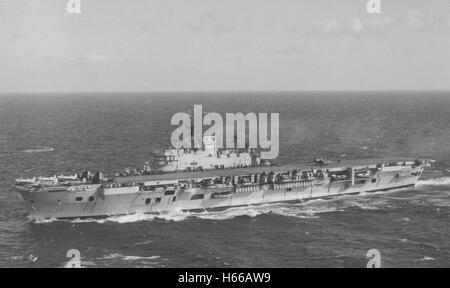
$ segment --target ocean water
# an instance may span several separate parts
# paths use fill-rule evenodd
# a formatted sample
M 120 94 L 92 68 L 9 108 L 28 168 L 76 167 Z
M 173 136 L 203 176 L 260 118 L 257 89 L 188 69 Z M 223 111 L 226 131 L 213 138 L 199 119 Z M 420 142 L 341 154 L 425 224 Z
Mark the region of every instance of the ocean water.
M 67 261 L 66 252 L 70 249 L 79 249 L 83 266 L 88 267 L 365 267 L 367 250 L 374 249 L 380 250 L 382 267 L 450 267 L 450 93 L 439 92 L 303 93 L 171 93 L 138 94 L 134 93 L 88 94 L 1 95 L 0 103 L 0 267 L 63 267 Z M 108 154 L 112 171 L 127 167 L 137 167 L 150 158 L 153 151 L 167 147 L 174 127 L 170 125 L 171 116 L 177 112 L 187 112 L 195 104 L 202 104 L 205 112 L 264 112 L 280 114 L 280 152 L 278 160 L 282 162 L 309 161 L 317 156 L 333 160 L 388 156 L 424 157 L 436 160 L 425 173 L 415 189 L 406 189 L 360 196 L 347 196 L 332 200 L 317 200 L 301 204 L 278 204 L 230 209 L 222 212 L 204 213 L 176 213 L 160 215 L 131 215 L 101 219 L 30 221 L 20 198 L 11 187 L 13 179 L 21 176 L 66 174 L 85 169 L 106 171 Z

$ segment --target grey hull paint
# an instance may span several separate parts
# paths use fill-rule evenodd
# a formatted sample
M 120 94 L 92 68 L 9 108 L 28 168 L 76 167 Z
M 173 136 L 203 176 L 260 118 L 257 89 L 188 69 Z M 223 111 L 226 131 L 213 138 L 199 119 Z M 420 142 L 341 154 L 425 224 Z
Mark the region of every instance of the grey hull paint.
M 215 191 L 208 189 L 197 188 L 176 191 L 174 195 L 164 195 L 164 191 L 160 192 L 141 191 L 133 193 L 110 195 L 106 193 L 101 188 L 88 191 L 66 192 L 37 192 L 19 191 L 31 218 L 84 218 L 105 217 L 116 215 L 155 213 L 174 211 L 211 211 L 224 210 L 228 208 L 282 202 L 288 202 L 295 203 L 315 199 L 368 192 L 384 191 L 394 189 L 414 186 L 420 176 L 398 177 L 398 170 L 388 172 L 379 172 L 374 178 L 376 182 L 369 180 L 362 184 L 351 185 L 347 182 L 331 181 L 306 187 L 297 187 L 289 189 L 272 189 L 267 185 L 260 186 L 256 191 L 234 193 L 230 198 L 214 199 L 210 195 Z M 204 199 L 191 200 L 191 196 L 195 194 L 204 194 Z M 155 198 L 161 198 L 159 203 L 155 203 Z M 146 204 L 146 199 L 151 199 L 151 204 Z M 82 197 L 82 201 L 76 201 L 76 197 Z M 423 171 L 423 167 L 414 169 L 418 171 Z M 89 201 L 89 197 L 93 197 L 93 201 Z

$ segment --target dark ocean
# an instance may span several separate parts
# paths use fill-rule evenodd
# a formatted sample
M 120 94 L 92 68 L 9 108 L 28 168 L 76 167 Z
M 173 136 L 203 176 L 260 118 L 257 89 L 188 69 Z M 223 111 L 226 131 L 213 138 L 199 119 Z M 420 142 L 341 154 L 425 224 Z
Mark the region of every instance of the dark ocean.
M 136 93 L 88 94 L 0 95 L 0 267 L 63 267 L 67 261 L 66 252 L 70 249 L 79 249 L 83 267 L 366 267 L 366 252 L 371 248 L 380 250 L 382 267 L 450 267 L 450 92 L 292 93 L 178 93 L 140 94 Z M 188 112 L 195 104 L 202 104 L 205 112 L 267 112 L 280 114 L 280 152 L 278 160 L 287 163 L 321 157 L 332 160 L 392 156 L 424 157 L 435 160 L 415 188 L 357 196 L 347 196 L 333 200 L 317 200 L 301 204 L 277 204 L 208 213 L 181 213 L 157 216 L 151 215 L 133 215 L 94 220 L 50 221 L 33 222 L 28 219 L 20 197 L 11 187 L 13 178 L 78 172 L 85 169 L 106 171 L 109 154 L 111 169 L 116 171 L 128 166 L 139 167 L 150 158 L 154 150 L 168 147 L 174 126 L 169 125 L 172 115 L 177 112 Z

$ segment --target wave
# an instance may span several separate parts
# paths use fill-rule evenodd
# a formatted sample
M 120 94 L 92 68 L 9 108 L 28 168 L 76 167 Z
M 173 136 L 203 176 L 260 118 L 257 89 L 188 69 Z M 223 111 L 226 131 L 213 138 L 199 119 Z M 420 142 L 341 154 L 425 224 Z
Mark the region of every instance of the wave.
M 90 219 L 92 218 L 68 220 L 72 223 L 97 223 L 101 224 L 108 223 L 117 223 L 119 224 L 132 223 L 144 221 L 152 221 L 161 220 L 169 222 L 176 222 L 183 221 L 189 218 L 193 219 L 197 218 L 198 219 L 221 220 L 230 219 L 240 216 L 246 216 L 254 217 L 260 214 L 260 213 L 253 209 L 238 211 L 232 210 L 235 208 L 231 208 L 227 210 L 222 212 L 191 212 L 175 211 L 167 213 L 153 214 L 135 214 L 112 216 L 102 219 Z
M 282 203 L 266 204 L 255 206 L 250 206 L 230 208 L 223 211 L 211 212 L 206 211 L 202 212 L 193 212 L 173 211 L 165 213 L 155 214 L 138 214 L 118 215 L 100 219 L 96 218 L 59 219 L 53 218 L 46 219 L 42 218 L 29 218 L 33 223 L 40 224 L 44 224 L 57 222 L 78 224 L 89 223 L 96 223 L 100 224 L 109 223 L 116 223 L 121 224 L 145 221 L 154 221 L 159 220 L 171 222 L 176 222 L 191 219 L 214 220 L 227 220 L 239 217 L 249 217 L 253 218 L 260 215 L 268 214 L 284 216 L 305 219 L 318 218 L 319 214 L 325 213 L 340 212 L 345 210 L 341 207 L 334 207 L 324 203 L 328 200 L 319 200 L 312 200 L 316 203 L 284 204 Z M 321 202 L 325 202 L 319 205 L 317 204 Z
M 103 262 L 107 260 L 110 261 L 117 261 L 136 262 L 140 262 L 145 265 L 158 265 L 161 263 L 155 260 L 168 260 L 166 259 L 160 259 L 160 255 L 146 256 L 135 256 L 123 255 L 119 253 L 110 253 L 100 257 L 99 257 L 92 259 L 94 261 L 90 261 L 82 260 L 81 263 L 81 267 L 86 268 L 99 266 L 98 263 L 100 262 L 105 263 Z M 65 267 L 66 262 L 65 264 L 64 262 L 61 267 Z M 159 265 L 163 267 L 166 265 Z
M 311 200 L 304 203 L 294 204 L 280 203 L 266 204 L 258 206 L 249 206 L 232 208 L 219 212 L 212 212 L 192 213 L 188 216 L 202 219 L 219 220 L 224 220 L 242 216 L 253 217 L 266 214 L 285 216 L 306 219 L 319 218 L 320 214 L 340 212 L 344 212 L 348 209 L 355 208 L 362 210 L 373 210 L 394 209 L 395 207 L 386 199 L 373 199 L 373 196 L 393 192 L 388 190 L 387 192 L 373 193 L 364 193 L 357 196 L 353 195 L 344 195 L 333 200 L 319 199 Z M 401 191 L 401 189 L 396 190 Z
M 132 247 L 141 246 L 145 246 L 150 244 L 154 242 L 151 240 L 147 240 L 145 241 L 137 242 L 130 245 Z
M 450 207 L 450 193 L 449 195 L 439 196 L 437 196 L 433 198 L 429 198 L 425 199 L 426 203 L 433 206 L 437 207 L 436 209 L 440 209 L 440 207 Z M 436 210 L 438 211 L 440 210 Z
M 425 180 L 421 180 L 417 182 L 416 186 L 449 186 L 450 188 L 450 177 L 442 177 L 440 178 L 433 178 Z
M 151 260 L 155 260 L 160 258 L 161 257 L 157 255 L 149 256 L 130 256 L 124 255 L 117 253 L 111 253 L 97 259 L 118 259 L 126 261 L 134 261 Z
M 56 218 L 45 218 L 29 216 L 27 217 L 31 223 L 40 224 L 44 224 L 56 222 L 62 220 L 60 220 Z
M 355 200 L 357 201 L 346 201 L 344 202 L 346 206 L 345 208 L 356 208 L 362 210 L 375 210 L 392 209 L 393 207 L 392 205 L 388 205 L 386 200 L 372 201 L 368 202 L 364 201 L 359 201 Z
M 72 223 L 97 223 L 101 224 L 108 223 L 117 223 L 119 224 L 161 220 L 163 221 L 174 222 L 199 219 L 204 220 L 228 220 L 240 217 L 248 217 L 253 218 L 262 215 L 276 215 L 304 219 L 309 219 L 318 218 L 320 214 L 339 212 L 343 212 L 346 208 L 358 206 L 353 202 L 345 203 L 340 205 L 328 200 L 319 200 L 313 200 L 309 203 L 291 204 L 276 203 L 272 204 L 266 204 L 255 206 L 249 206 L 230 208 L 222 211 L 208 212 L 210 211 L 198 212 L 192 212 L 174 211 L 169 213 L 151 214 L 135 214 L 112 216 L 102 219 L 92 219 L 92 218 L 68 220 L 46 219 L 39 223 L 49 223 L 55 221 L 68 221 Z M 372 210 L 372 207 L 360 203 L 359 208 Z
M 34 153 L 47 152 L 54 151 L 54 148 L 48 147 L 42 147 L 40 148 L 24 150 L 21 152 L 26 153 Z
M 344 210 L 343 208 L 326 206 L 327 205 L 322 205 L 324 206 L 312 207 L 305 207 L 302 209 L 299 207 L 280 207 L 271 213 L 283 216 L 305 219 L 308 219 L 319 218 L 319 214 L 338 212 L 343 212 Z
M 337 208 L 324 205 L 314 207 L 307 204 L 281 204 L 266 204 L 258 206 L 249 206 L 233 208 L 218 212 L 213 212 L 191 213 L 188 217 L 209 220 L 227 220 L 239 217 L 248 217 L 253 218 L 262 215 L 277 215 L 298 218 L 305 219 L 318 218 L 318 214 L 343 211 Z
M 108 223 L 108 222 L 121 224 L 138 222 L 145 221 L 151 221 L 159 219 L 159 220 L 172 221 L 180 221 L 185 220 L 191 213 L 185 212 L 172 211 L 174 212 L 170 212 L 158 214 L 144 214 L 140 213 L 132 214 L 111 216 L 106 218 L 100 219 L 94 219 L 90 218 L 69 220 L 72 223 L 100 223 L 98 224 Z
M 417 259 L 414 261 L 432 261 L 436 259 L 432 257 L 425 256 L 421 259 Z

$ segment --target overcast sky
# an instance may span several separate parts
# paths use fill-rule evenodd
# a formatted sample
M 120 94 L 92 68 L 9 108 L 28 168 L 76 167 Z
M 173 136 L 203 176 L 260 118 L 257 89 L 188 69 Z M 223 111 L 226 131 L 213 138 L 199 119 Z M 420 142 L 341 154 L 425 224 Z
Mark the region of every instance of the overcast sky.
M 263 90 L 318 90 L 427 89 L 450 90 L 450 4 L 448 0 L 382 0 L 382 15 L 368 15 L 365 0 L 81 0 L 81 14 L 67 14 L 65 0 L 0 0 L 0 92 L 76 91 L 108 91 Z

